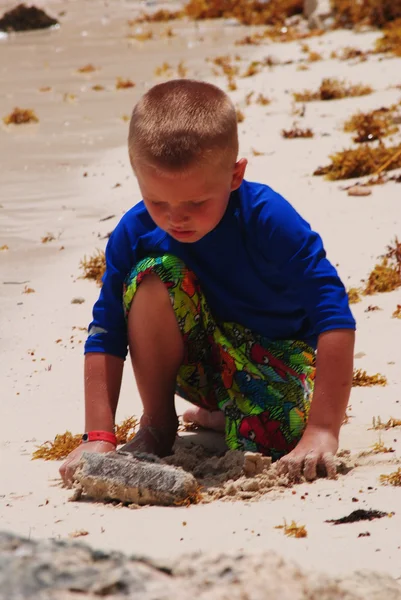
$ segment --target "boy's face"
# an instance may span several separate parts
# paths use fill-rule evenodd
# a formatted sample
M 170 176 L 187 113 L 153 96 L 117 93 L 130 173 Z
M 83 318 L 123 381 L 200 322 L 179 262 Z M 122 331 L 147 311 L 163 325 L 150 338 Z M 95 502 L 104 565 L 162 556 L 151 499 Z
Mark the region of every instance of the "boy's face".
M 230 193 L 241 185 L 247 163 L 246 159 L 241 159 L 235 165 L 233 169 L 223 169 L 208 165 L 191 168 L 180 174 L 165 173 L 155 170 L 152 166 L 135 165 L 135 172 L 145 205 L 154 222 L 162 229 L 178 241 L 190 243 L 198 241 L 217 226 L 225 213 L 229 199 Z

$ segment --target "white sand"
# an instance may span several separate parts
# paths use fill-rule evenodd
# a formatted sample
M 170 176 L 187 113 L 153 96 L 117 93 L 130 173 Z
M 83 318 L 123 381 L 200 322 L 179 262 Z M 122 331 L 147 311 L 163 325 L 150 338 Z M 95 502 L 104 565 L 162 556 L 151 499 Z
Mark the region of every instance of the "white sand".
M 78 279 L 80 259 L 105 245 L 104 237 L 131 205 L 140 200 L 138 188 L 129 168 L 125 144 L 127 125 L 120 117 L 129 113 L 138 94 L 156 82 L 153 69 L 167 59 L 174 67 L 184 58 L 189 76 L 205 77 L 226 87 L 225 79 L 213 77 L 204 57 L 225 53 L 231 40 L 244 34 L 243 27 L 210 23 L 172 25 L 178 36 L 168 40 L 129 43 L 125 37 L 129 30 L 125 20 L 135 14 L 130 2 L 51 2 L 54 11 L 67 10 L 60 30 L 12 36 L 0 40 L 0 117 L 7 115 L 15 106 L 35 109 L 40 124 L 0 129 L 0 246 L 7 244 L 10 250 L 0 252 L 0 341 L 1 363 L 0 448 L 0 527 L 26 536 L 59 539 L 80 528 L 90 532 L 85 541 L 96 546 L 163 557 L 177 556 L 192 550 L 224 551 L 274 549 L 305 567 L 343 575 L 357 568 L 374 568 L 401 578 L 401 488 L 381 487 L 378 476 L 398 468 L 390 462 L 401 455 L 401 428 L 382 432 L 382 441 L 397 452 L 386 454 L 334 482 L 323 480 L 281 492 L 273 491 L 256 503 L 216 503 L 184 509 L 148 508 L 136 511 L 89 503 L 68 503 L 69 492 L 59 487 L 58 464 L 29 460 L 36 445 L 67 429 L 78 433 L 83 427 L 82 349 L 85 332 L 72 328 L 87 326 L 98 290 L 93 283 Z M 400 101 L 401 91 L 388 86 L 401 83 L 401 59 L 379 60 L 375 57 L 357 65 L 328 59 L 331 51 L 350 45 L 369 49 L 377 35 L 340 31 L 307 41 L 311 48 L 323 53 L 326 60 L 311 64 L 309 71 L 297 71 L 297 65 L 279 66 L 247 79 L 240 79 L 232 98 L 241 105 L 248 90 L 261 91 L 273 100 L 267 108 L 254 104 L 243 109 L 247 119 L 240 125 L 241 154 L 249 158 L 248 179 L 266 182 L 286 196 L 323 236 L 329 254 L 347 286 L 358 286 L 397 233 L 401 237 L 400 183 L 375 187 L 368 198 L 349 198 L 339 182 L 330 183 L 311 175 L 315 168 L 328 162 L 328 154 L 351 145 L 351 136 L 341 131 L 342 122 L 358 109 L 370 109 Z M 358 324 L 356 367 L 388 376 L 387 388 L 353 389 L 349 424 L 343 427 L 340 445 L 356 454 L 378 441 L 378 433 L 369 429 L 373 416 L 401 418 L 401 321 L 390 318 L 401 298 L 400 291 L 367 298 L 353 308 Z M 280 129 L 293 125 L 291 91 L 318 87 L 323 76 L 345 76 L 351 83 L 370 83 L 377 91 L 368 97 L 307 104 L 305 119 L 298 119 L 300 125 L 313 127 L 316 135 L 312 140 L 283 140 Z M 303 56 L 297 43 L 228 49 L 244 58 L 242 65 L 270 54 L 283 61 Z M 343 516 L 357 508 L 368 508 L 397 513 L 390 519 L 334 527 L 323 521 Z M 117 419 L 140 413 L 140 403 L 128 362 Z M 307 525 L 307 539 L 289 539 L 276 527 L 286 518 Z M 116 76 L 130 77 L 138 84 L 134 90 L 114 91 Z M 90 75 L 79 75 L 74 70 L 90 62 L 101 69 Z M 50 231 L 58 239 L 43 245 L 40 239 Z M 383 310 L 366 314 L 368 304 L 377 304 Z M 107 89 L 98 93 L 89 88 L 96 82 Z M 64 93 L 77 94 L 74 102 L 63 101 Z M 84 304 L 70 304 L 73 297 L 85 297 Z M 52 86 L 52 92 L 38 92 L 40 86 Z M 251 148 L 267 153 L 253 158 Z M 36 293 L 22 294 L 26 284 Z M 359 533 L 368 531 L 371 537 L 358 538 Z M 179 413 L 186 403 L 178 401 Z

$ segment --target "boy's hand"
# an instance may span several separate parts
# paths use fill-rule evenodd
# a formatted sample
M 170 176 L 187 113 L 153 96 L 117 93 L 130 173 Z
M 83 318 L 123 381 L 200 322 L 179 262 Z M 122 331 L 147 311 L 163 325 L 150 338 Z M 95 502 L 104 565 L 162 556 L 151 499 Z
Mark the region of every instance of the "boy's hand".
M 338 438 L 332 431 L 323 428 L 307 427 L 302 438 L 294 450 L 280 460 L 278 464 L 280 473 L 288 474 L 291 479 L 297 480 L 303 474 L 307 480 L 312 480 L 316 478 L 317 474 L 317 466 L 323 466 L 326 471 L 327 477 L 331 479 L 336 478 L 337 471 L 334 457 L 338 449 Z
M 73 479 L 74 474 L 77 468 L 82 455 L 85 452 L 92 453 L 108 453 L 116 450 L 115 446 L 111 443 L 102 441 L 94 441 L 82 444 L 70 453 L 65 461 L 61 466 L 59 470 L 60 474 L 65 486 L 72 487 Z

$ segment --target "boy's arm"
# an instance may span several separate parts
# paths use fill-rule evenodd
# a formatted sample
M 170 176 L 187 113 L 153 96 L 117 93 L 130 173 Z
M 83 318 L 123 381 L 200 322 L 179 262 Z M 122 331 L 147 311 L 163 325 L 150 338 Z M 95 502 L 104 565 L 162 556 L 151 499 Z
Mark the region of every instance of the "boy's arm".
M 295 449 L 280 461 L 281 470 L 289 473 L 293 478 L 298 478 L 303 470 L 306 479 L 315 479 L 317 464 L 324 464 L 328 477 L 336 477 L 336 468 L 334 462 L 334 456 L 338 449 L 339 432 L 343 421 L 351 390 L 353 374 L 353 358 L 355 334 L 353 330 L 340 329 L 326 332 L 321 334 L 318 341 L 317 362 L 315 387 L 307 426 L 301 439 Z
M 122 378 L 124 360 L 119 357 L 102 353 L 88 353 L 85 357 L 85 367 L 84 371 L 85 383 L 85 432 L 98 430 L 114 432 L 115 417 L 119 396 Z

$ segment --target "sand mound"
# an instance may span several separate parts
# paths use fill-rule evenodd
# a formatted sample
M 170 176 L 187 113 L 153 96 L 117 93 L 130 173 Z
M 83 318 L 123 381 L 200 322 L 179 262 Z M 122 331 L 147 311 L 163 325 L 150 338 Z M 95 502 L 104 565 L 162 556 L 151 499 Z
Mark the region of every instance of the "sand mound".
M 215 452 L 198 445 L 184 446 L 179 439 L 174 448 L 174 454 L 161 461 L 167 464 L 177 466 L 192 474 L 197 480 L 201 489 L 201 502 L 207 503 L 216 500 L 256 500 L 273 488 L 289 487 L 293 484 L 287 475 L 280 475 L 276 464 L 272 464 L 271 458 L 256 453 L 231 450 L 216 456 Z M 344 451 L 336 457 L 337 472 L 346 474 L 353 466 L 349 452 Z
M 391 577 L 366 571 L 341 579 L 315 574 L 306 574 L 294 565 L 269 552 L 256 555 L 247 554 L 225 555 L 189 555 L 168 564 L 161 564 L 139 557 L 126 558 L 123 554 L 115 552 L 109 553 L 96 551 L 82 544 L 47 541 L 36 542 L 0 532 L 0 600 L 16 600 L 22 598 L 35 598 L 41 600 L 68 600 L 105 598 L 112 600 L 123 598 L 140 598 L 144 600 L 185 600 L 194 596 L 202 600 L 263 600 L 270 598 L 285 600 L 389 600 L 401 600 L 401 587 Z

